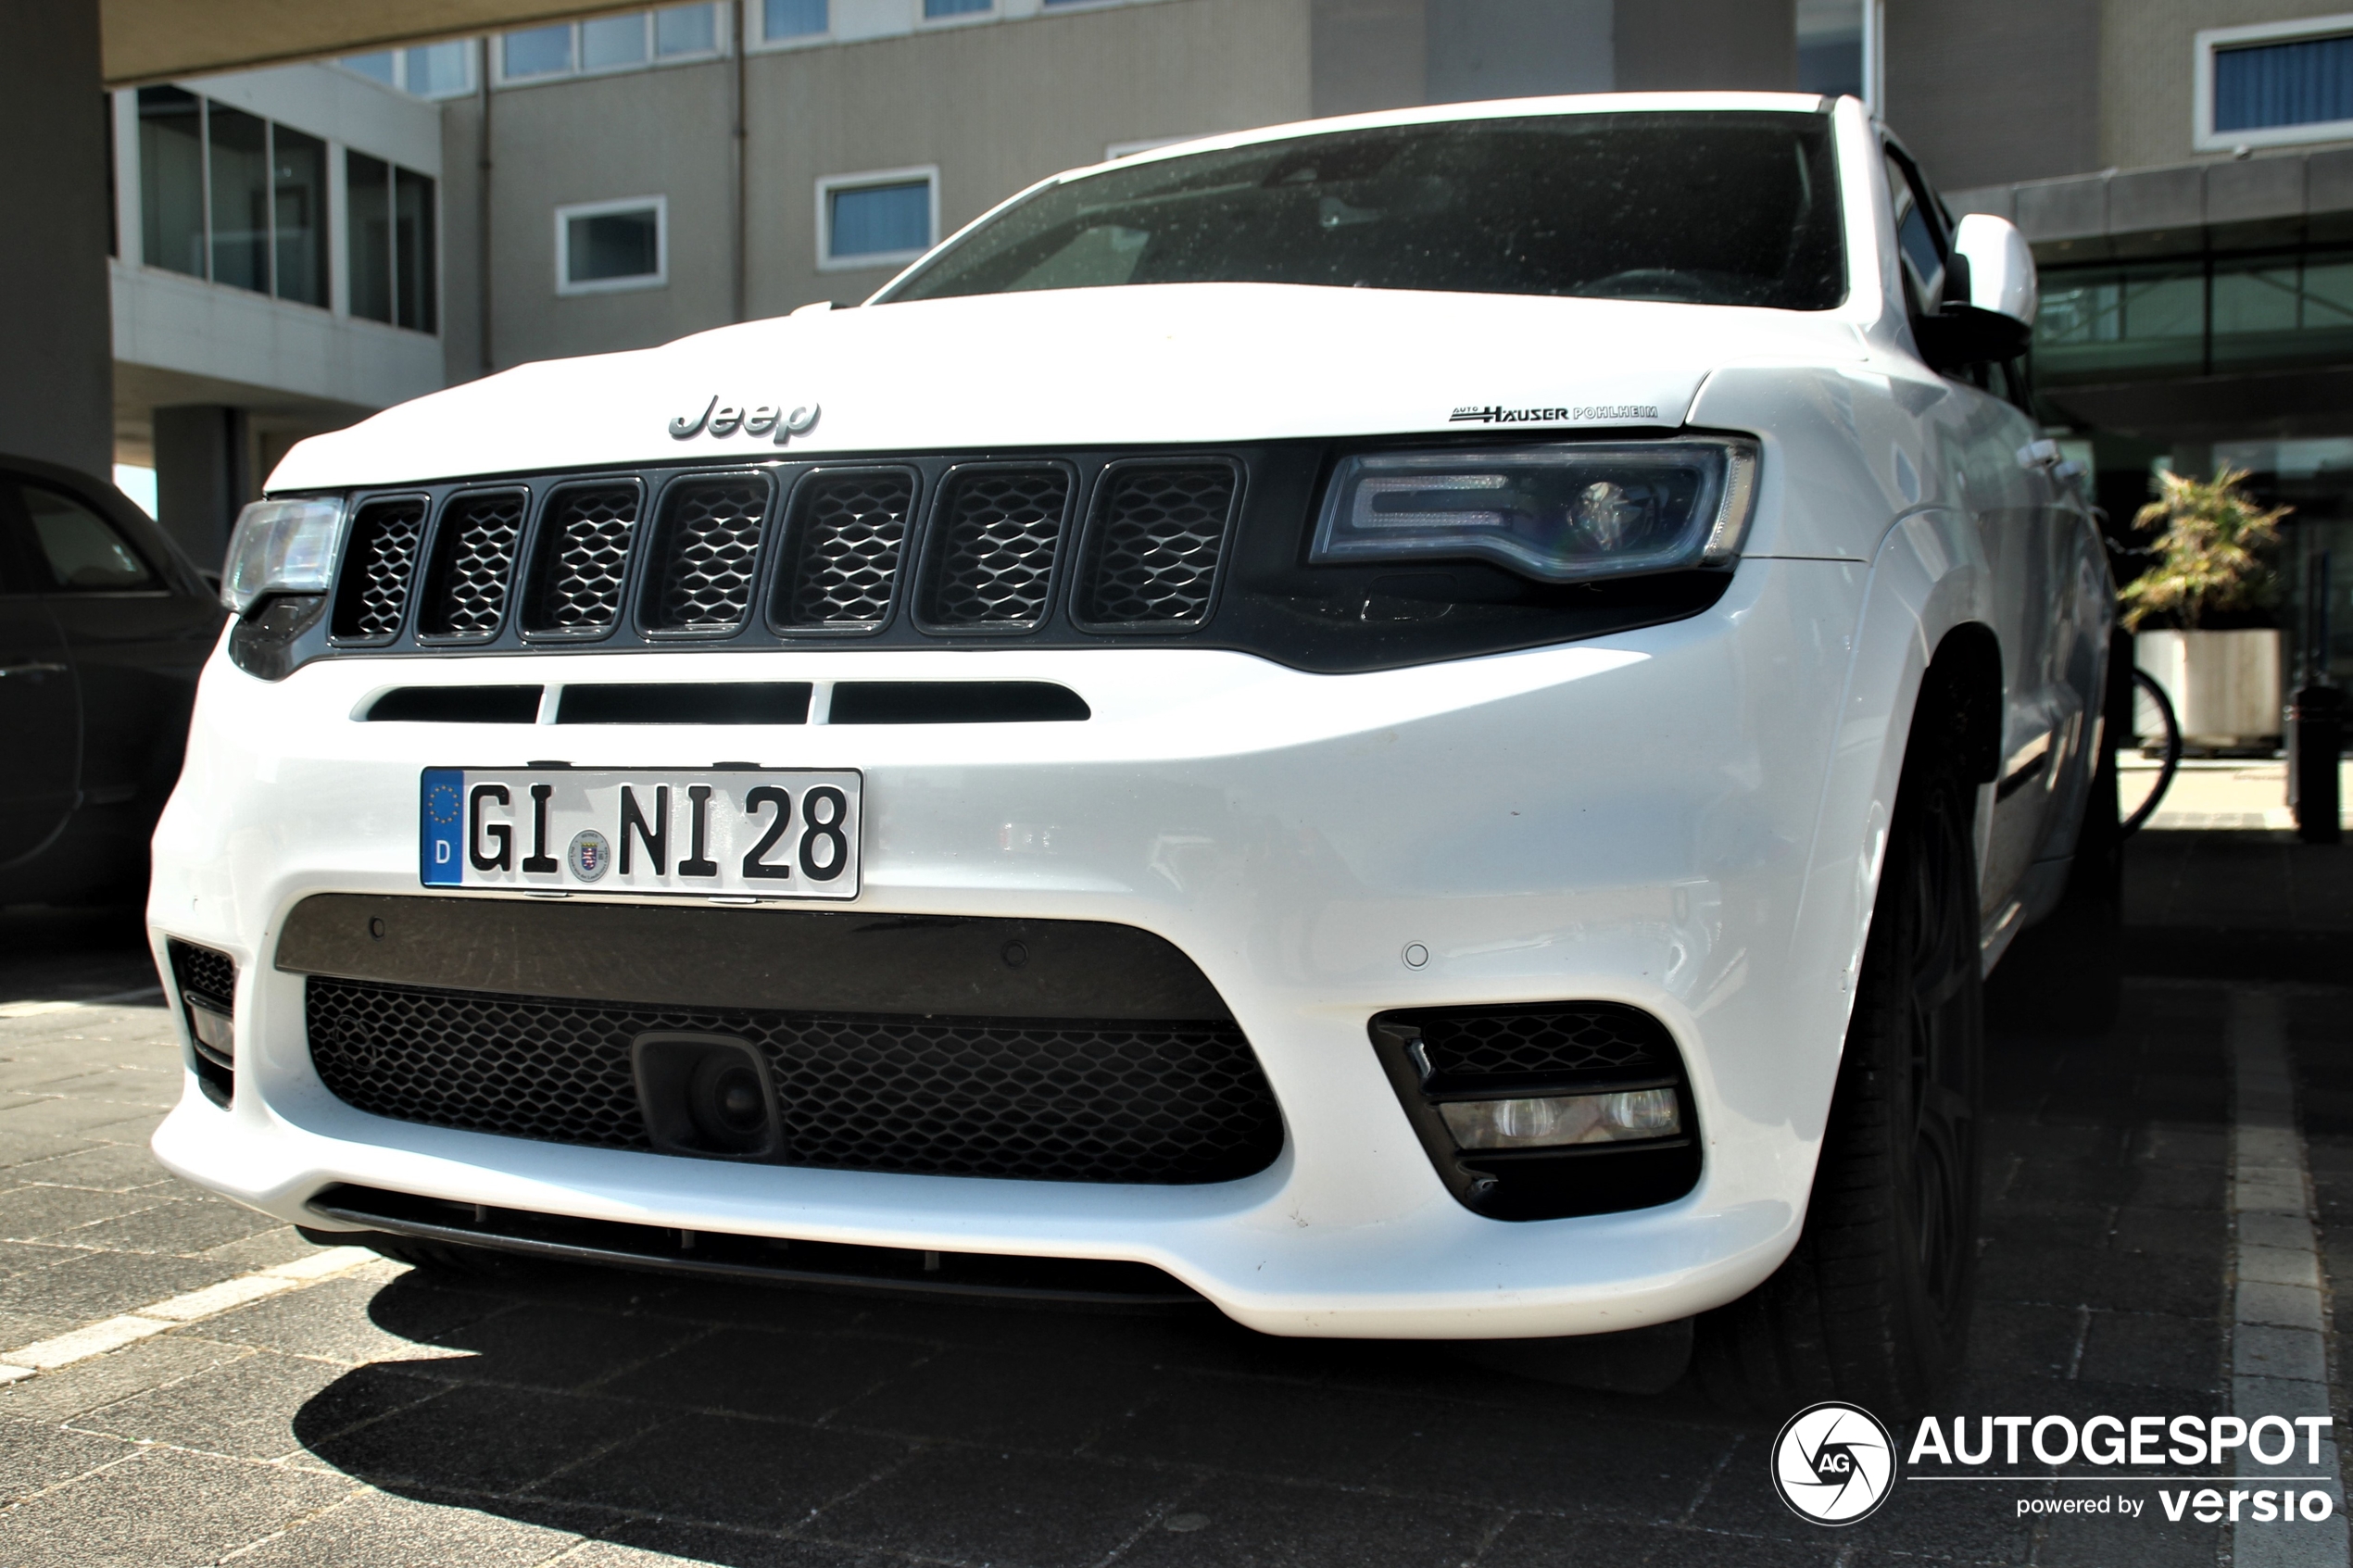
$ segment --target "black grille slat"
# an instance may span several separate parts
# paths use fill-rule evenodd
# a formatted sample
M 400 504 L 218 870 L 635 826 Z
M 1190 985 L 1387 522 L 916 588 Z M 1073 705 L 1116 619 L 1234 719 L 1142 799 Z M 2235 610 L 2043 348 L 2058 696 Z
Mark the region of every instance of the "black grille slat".
M 627 1006 L 446 992 L 313 977 L 308 999 L 312 1060 L 328 1089 L 360 1110 L 409 1122 L 614 1148 L 650 1148 L 636 1102 L 628 1043 L 644 1031 L 717 1032 L 754 1043 L 775 1075 L 788 1165 L 905 1173 L 1125 1183 L 1183 1184 L 1234 1179 L 1266 1167 L 1281 1149 L 1281 1118 L 1247 1041 L 1230 1022 L 1095 1022 L 816 1015 Z
M 1071 487 L 1070 474 L 1057 466 L 963 470 L 952 475 L 929 549 L 923 620 L 944 628 L 1017 630 L 1038 625 L 1046 616 Z
M 617 622 L 639 507 L 639 490 L 634 483 L 569 486 L 559 491 L 549 499 L 539 528 L 538 566 L 525 612 L 523 631 L 535 635 L 594 636 L 609 632 Z
M 1078 619 L 1112 628 L 1182 628 L 1199 624 L 1207 616 L 1236 489 L 1235 471 L 1222 463 L 1183 467 L 1137 466 L 1115 470 L 1107 490 L 1093 534 Z
M 893 601 L 914 492 L 914 475 L 904 470 L 823 471 L 803 484 L 795 501 L 793 568 L 780 584 L 777 623 L 791 628 L 847 631 L 875 629 L 887 621 Z
M 647 626 L 655 632 L 713 633 L 736 631 L 743 624 L 749 603 L 769 499 L 769 484 L 763 476 L 742 476 L 688 481 L 673 485 L 664 499 L 655 591 L 648 607 Z
M 459 495 L 446 503 L 434 538 L 434 559 L 420 619 L 422 634 L 455 640 L 484 640 L 496 636 L 505 618 L 513 564 L 528 497 L 520 490 Z
M 406 610 L 426 508 L 422 499 L 406 498 L 370 503 L 358 511 L 346 549 L 330 633 L 341 640 L 370 641 L 388 639 L 400 629 Z

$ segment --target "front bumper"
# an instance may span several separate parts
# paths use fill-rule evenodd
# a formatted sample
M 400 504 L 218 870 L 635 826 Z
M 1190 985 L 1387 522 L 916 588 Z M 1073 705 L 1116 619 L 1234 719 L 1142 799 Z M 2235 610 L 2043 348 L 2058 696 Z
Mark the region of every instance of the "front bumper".
M 1692 620 L 1577 645 L 1364 675 L 1308 676 L 1238 654 L 1178 649 L 851 652 L 325 661 L 269 685 L 216 660 L 207 674 L 182 784 L 157 832 L 150 925 L 237 959 L 237 1096 L 225 1111 L 192 1089 L 156 1136 L 157 1154 L 181 1175 L 283 1219 L 319 1224 L 307 1201 L 338 1182 L 519 1210 L 706 1231 L 951 1251 L 1137 1261 L 1164 1270 L 1247 1325 L 1277 1334 L 1416 1337 L 1531 1336 L 1619 1330 L 1682 1317 L 1742 1295 L 1775 1269 L 1796 1237 L 1841 1048 L 1854 932 L 1831 929 L 1808 876 L 1856 874 L 1863 826 L 1818 823 L 1864 570 L 1847 563 L 1750 560 L 1717 608 Z M 1114 921 L 1171 941 L 1207 974 L 1249 1037 L 1284 1112 L 1287 1144 L 1273 1166 L 1243 1180 L 1196 1186 L 1102 1185 L 756 1166 L 541 1143 L 383 1120 L 330 1096 L 308 1061 L 302 978 L 270 964 L 287 911 L 314 892 L 416 894 L 417 771 L 430 765 L 690 768 L 746 757 L 773 767 L 859 767 L 869 798 L 862 911 Z M 1572 999 L 1623 1001 L 1664 1020 L 1683 1052 L 1705 1148 L 1701 1185 L 1679 1202 L 1629 1212 L 1512 1224 L 1478 1217 L 1446 1193 L 1373 1051 L 1365 1021 L 1388 1009 Z M 353 722 L 380 689 L 421 682 L 777 680 L 783 659 L 794 679 L 1048 680 L 1077 689 L 1096 715 L 1086 723 L 886 727 L 424 725 Z

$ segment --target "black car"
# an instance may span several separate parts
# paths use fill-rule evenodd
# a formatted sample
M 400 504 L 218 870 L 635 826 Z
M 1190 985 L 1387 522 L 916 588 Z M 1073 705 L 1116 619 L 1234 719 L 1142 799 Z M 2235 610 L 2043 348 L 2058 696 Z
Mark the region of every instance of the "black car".
M 180 771 L 195 684 L 225 617 L 212 586 L 158 527 L 114 487 L 57 465 L 0 455 L 0 905 L 134 901 L 145 895 L 148 839 Z

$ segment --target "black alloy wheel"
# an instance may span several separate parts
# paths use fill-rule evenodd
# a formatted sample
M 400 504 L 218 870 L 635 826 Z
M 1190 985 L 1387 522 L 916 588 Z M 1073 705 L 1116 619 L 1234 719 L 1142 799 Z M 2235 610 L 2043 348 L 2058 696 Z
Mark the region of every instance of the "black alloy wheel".
M 1952 767 L 1931 757 L 1906 770 L 1804 1231 L 1792 1257 L 1761 1287 L 1701 1319 L 1693 1373 L 1719 1403 L 1775 1418 L 1818 1399 L 1841 1397 L 1894 1420 L 1921 1410 L 1957 1367 L 1965 1348 L 1975 1282 L 1983 1024 L 1973 822 L 1977 790 Z

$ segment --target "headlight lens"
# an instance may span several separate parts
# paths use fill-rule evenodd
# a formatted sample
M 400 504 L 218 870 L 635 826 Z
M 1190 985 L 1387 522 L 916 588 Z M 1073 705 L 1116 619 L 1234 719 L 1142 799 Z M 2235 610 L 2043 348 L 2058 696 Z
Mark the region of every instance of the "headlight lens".
M 1340 564 L 1473 557 L 1549 583 L 1727 564 L 1736 558 L 1755 502 L 1757 453 L 1755 443 L 1734 440 L 1678 439 L 1613 445 L 1562 445 L 1449 452 L 1362 454 L 1343 458 L 1333 477 L 1309 555 L 1313 563 Z
M 323 594 L 330 585 L 345 506 L 338 498 L 257 502 L 243 508 L 232 541 L 222 582 L 221 599 L 230 609 L 241 616 L 258 601 L 273 594 Z

